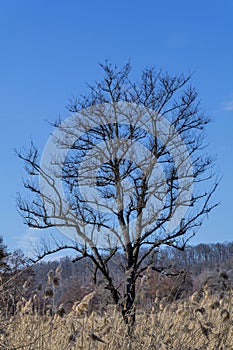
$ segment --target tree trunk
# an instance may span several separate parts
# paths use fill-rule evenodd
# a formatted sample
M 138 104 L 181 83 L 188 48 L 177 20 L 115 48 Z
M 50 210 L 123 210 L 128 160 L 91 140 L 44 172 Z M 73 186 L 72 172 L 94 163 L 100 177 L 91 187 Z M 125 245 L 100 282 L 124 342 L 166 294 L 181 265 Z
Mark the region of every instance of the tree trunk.
M 127 278 L 126 283 L 126 293 L 124 297 L 124 302 L 122 310 L 122 314 L 124 321 L 127 326 L 127 331 L 128 335 L 131 335 L 132 333 L 135 322 L 135 309 L 134 305 L 135 297 L 135 283 L 133 275 L 133 271 Z

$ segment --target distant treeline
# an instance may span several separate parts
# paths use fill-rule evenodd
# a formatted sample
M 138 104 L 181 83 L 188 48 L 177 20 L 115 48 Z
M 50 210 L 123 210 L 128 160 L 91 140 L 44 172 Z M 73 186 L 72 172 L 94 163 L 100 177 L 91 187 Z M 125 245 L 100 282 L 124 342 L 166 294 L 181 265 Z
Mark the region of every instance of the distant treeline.
M 19 252 L 9 254 L 0 237 L 0 273 L 1 281 L 0 306 L 6 305 L 12 314 L 15 310 L 17 303 L 23 296 L 28 300 L 35 290 L 39 296 L 47 292 L 48 286 L 48 277 L 50 270 L 55 271 L 60 264 L 61 268 L 61 279 L 55 293 L 55 305 L 60 305 L 62 302 L 69 311 L 75 301 L 79 300 L 86 294 L 95 289 L 97 292 L 95 301 L 96 305 L 101 305 L 100 309 L 102 310 L 104 305 L 108 304 L 109 297 L 102 277 L 100 272 L 96 270 L 91 261 L 85 258 L 73 263 L 73 258 L 67 256 L 55 261 L 42 261 L 30 266 L 29 261 Z M 233 283 L 233 242 L 224 242 L 226 243 L 206 244 L 200 244 L 193 246 L 187 246 L 184 251 L 180 251 L 174 248 L 168 247 L 164 247 L 158 250 L 153 256 L 149 256 L 145 264 L 145 269 L 140 275 L 138 279 L 137 286 L 140 290 L 139 297 L 143 294 L 148 305 L 152 304 L 158 294 L 163 297 L 169 294 L 171 300 L 189 295 L 203 286 L 208 280 L 217 281 L 218 275 L 223 272 L 227 274 L 229 282 Z M 108 267 L 113 275 L 117 285 L 121 286 L 121 282 L 125 277 L 125 272 L 123 269 L 123 254 L 119 251 L 108 263 Z M 25 281 L 29 287 L 25 288 Z
M 173 269 L 177 271 L 185 269 L 194 275 L 197 275 L 206 270 L 213 270 L 220 269 L 228 271 L 232 269 L 233 261 L 233 242 L 227 242 L 223 243 L 200 244 L 193 246 L 187 246 L 185 250 L 181 251 L 168 247 L 161 248 L 153 257 L 148 257 L 146 264 L 150 261 L 152 261 L 152 266 L 161 271 L 168 268 Z M 42 281 L 46 281 L 47 274 L 51 269 L 55 270 L 58 265 L 60 264 L 62 268 L 62 276 L 64 280 L 72 279 L 78 279 L 81 285 L 93 284 L 93 274 L 94 268 L 89 260 L 86 259 L 73 263 L 71 257 L 65 257 L 55 261 L 41 262 L 36 264 L 33 269 L 38 283 Z M 124 271 L 121 268 L 121 261 L 123 258 L 120 252 L 109 262 L 109 268 L 113 271 L 114 275 L 119 274 L 119 282 L 123 274 Z M 101 279 L 101 275 L 97 273 L 97 283 L 100 283 Z

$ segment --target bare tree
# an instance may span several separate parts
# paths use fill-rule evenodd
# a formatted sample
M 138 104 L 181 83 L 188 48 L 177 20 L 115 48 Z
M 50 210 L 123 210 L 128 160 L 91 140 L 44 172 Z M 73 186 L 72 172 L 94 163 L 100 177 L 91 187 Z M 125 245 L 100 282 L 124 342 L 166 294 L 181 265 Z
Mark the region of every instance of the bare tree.
M 111 293 L 114 302 L 118 305 L 127 324 L 134 323 L 134 304 L 136 293 L 136 280 L 153 262 L 154 254 L 164 245 L 183 250 L 205 217 L 217 204 L 210 202 L 217 185 L 213 169 L 214 161 L 203 152 L 205 135 L 203 130 L 209 119 L 199 111 L 199 103 L 196 92 L 190 83 L 190 77 L 173 76 L 150 69 L 144 70 L 139 81 L 135 83 L 129 77 L 131 68 L 129 62 L 121 69 L 106 62 L 101 66 L 104 72 L 104 79 L 89 86 L 89 94 L 70 102 L 69 110 L 73 115 L 63 122 L 55 122 L 55 130 L 46 147 L 40 162 L 38 149 L 32 144 L 29 151 L 23 150 L 18 152 L 19 157 L 24 160 L 28 176 L 23 185 L 34 195 L 32 201 L 27 201 L 18 196 L 17 205 L 28 227 L 43 229 L 56 227 L 71 239 L 66 243 L 57 243 L 54 248 L 48 247 L 36 258 L 40 259 L 48 254 L 68 248 L 74 249 L 77 253 L 77 259 L 90 258 L 95 268 L 94 273 L 101 272 Z M 109 270 L 109 261 L 119 251 L 123 256 L 121 266 L 125 277 L 123 294 L 114 279 L 114 271 Z

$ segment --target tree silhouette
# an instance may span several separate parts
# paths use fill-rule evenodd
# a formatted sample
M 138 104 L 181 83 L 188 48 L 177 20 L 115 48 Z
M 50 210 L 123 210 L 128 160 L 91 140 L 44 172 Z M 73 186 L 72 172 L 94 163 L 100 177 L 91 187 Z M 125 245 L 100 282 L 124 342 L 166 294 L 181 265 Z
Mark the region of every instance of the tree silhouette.
M 81 98 L 70 101 L 69 110 L 73 115 L 63 122 L 59 121 L 55 123 L 55 131 L 51 136 L 40 161 L 38 149 L 32 144 L 28 152 L 24 149 L 17 152 L 20 158 L 24 160 L 28 176 L 23 186 L 32 193 L 32 200 L 27 201 L 18 195 L 17 204 L 26 224 L 30 227 L 41 229 L 56 227 L 70 239 L 66 242 L 57 242 L 55 247 L 45 247 L 36 259 L 41 259 L 46 255 L 69 248 L 74 249 L 77 253 L 76 261 L 86 257 L 93 261 L 95 278 L 100 271 L 112 296 L 113 300 L 119 307 L 126 323 L 130 325 L 134 323 L 134 304 L 136 293 L 136 280 L 153 262 L 154 255 L 163 246 L 170 246 L 183 250 L 205 217 L 218 204 L 210 202 L 218 182 L 213 171 L 214 161 L 203 152 L 204 140 L 204 127 L 210 121 L 200 110 L 196 92 L 190 83 L 190 76 L 174 76 L 152 69 L 144 69 L 139 81 L 135 82 L 130 79 L 130 63 L 126 64 L 122 69 L 107 62 L 101 66 L 104 73 L 104 79 L 89 86 L 89 93 Z M 125 276 L 124 287 L 117 285 L 114 280 L 114 271 L 109 270 L 109 261 L 119 250 L 123 255 L 120 264 Z

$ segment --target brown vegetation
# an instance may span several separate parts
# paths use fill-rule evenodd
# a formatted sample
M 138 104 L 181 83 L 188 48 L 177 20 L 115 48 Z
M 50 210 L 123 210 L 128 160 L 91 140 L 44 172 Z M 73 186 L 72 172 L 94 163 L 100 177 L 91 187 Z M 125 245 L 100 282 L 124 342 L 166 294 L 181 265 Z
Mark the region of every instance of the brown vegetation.
M 189 297 L 177 302 L 167 303 L 163 300 L 155 300 L 149 311 L 138 310 L 134 331 L 131 337 L 127 336 L 125 326 L 115 309 L 111 306 L 102 316 L 97 312 L 88 312 L 89 306 L 95 293 L 90 293 L 74 305 L 72 311 L 66 314 L 61 305 L 53 316 L 48 312 L 43 316 L 33 312 L 31 298 L 24 308 L 8 319 L 1 318 L 1 325 L 0 344 L 1 349 L 44 349 L 49 350 L 57 349 L 61 350 L 70 349 L 169 349 L 185 350 L 190 349 L 231 349 L 233 340 L 232 297 L 232 291 L 226 275 L 219 276 L 219 283 L 223 285 L 221 291 L 212 291 L 206 283 L 203 290 L 198 291 Z
M 22 297 L 17 303 L 16 311 L 12 314 L 6 314 L 2 308 L 0 320 L 0 349 L 52 350 L 79 349 L 104 349 L 108 350 L 123 349 L 171 349 L 176 350 L 231 349 L 233 340 L 233 321 L 232 316 L 233 296 L 231 278 L 225 271 L 217 272 L 210 274 L 205 281 L 200 282 L 203 286 L 188 296 L 178 297 L 177 291 L 185 288 L 185 280 L 180 277 L 184 274 L 179 274 L 171 279 L 167 276 L 159 276 L 156 271 L 148 269 L 138 285 L 137 315 L 133 333 L 129 336 L 123 320 L 115 306 L 107 303 L 104 293 L 106 293 L 102 286 L 93 286 L 94 290 L 85 294 L 81 299 L 74 302 L 72 308 L 68 307 L 61 303 L 55 304 L 56 297 L 60 291 L 62 283 L 62 271 L 60 265 L 54 270 L 48 270 L 46 285 L 30 292 L 30 297 L 26 298 L 31 282 L 25 282 L 22 291 Z
M 91 279 L 90 265 L 79 262 L 74 264 L 67 257 L 59 262 L 41 263 L 29 268 L 20 254 L 3 254 L 1 262 L 3 267 L 1 273 L 0 294 L 1 298 L 0 325 L 0 349 L 12 350 L 21 349 L 31 350 L 100 349 L 112 350 L 119 349 L 198 350 L 205 349 L 210 350 L 231 349 L 233 341 L 233 321 L 232 314 L 233 300 L 232 283 L 233 279 L 232 272 L 229 268 L 231 264 L 232 243 L 212 245 L 202 245 L 191 247 L 184 252 L 173 255 L 171 251 L 163 250 L 157 258 L 153 265 L 145 270 L 138 280 L 137 286 L 136 313 L 136 320 L 132 334 L 128 335 L 126 326 L 116 306 L 111 302 L 110 293 L 104 287 L 99 275 L 94 285 Z M 171 269 L 158 271 L 164 259 Z M 122 278 L 120 271 L 116 267 L 115 272 L 118 281 Z M 179 272 L 177 264 L 181 267 Z

